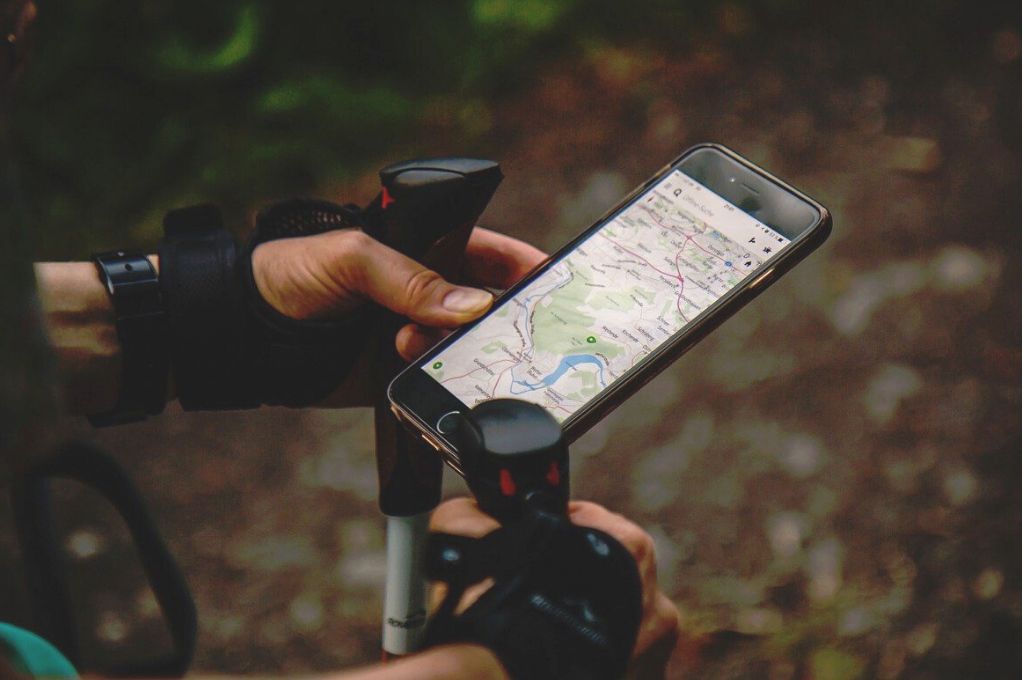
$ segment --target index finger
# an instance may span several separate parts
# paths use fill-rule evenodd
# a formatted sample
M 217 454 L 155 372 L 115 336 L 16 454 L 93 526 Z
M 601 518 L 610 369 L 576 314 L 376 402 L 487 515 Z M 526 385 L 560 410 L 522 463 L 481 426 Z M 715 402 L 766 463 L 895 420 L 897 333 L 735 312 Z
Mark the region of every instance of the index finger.
M 473 499 L 466 497 L 460 497 L 445 501 L 435 509 L 430 518 L 430 531 L 462 535 L 478 538 L 482 537 L 501 527 L 496 520 L 481 511 Z
M 654 567 L 654 547 L 653 540 L 641 527 L 622 515 L 611 511 L 597 504 L 586 501 L 570 501 L 568 511 L 570 520 L 577 525 L 600 530 L 608 534 L 624 546 L 636 559 L 642 575 L 645 571 Z
M 478 285 L 500 288 L 507 288 L 519 280 L 547 257 L 544 252 L 518 239 L 477 226 L 472 232 L 466 248 L 466 263 L 464 269 L 469 281 Z

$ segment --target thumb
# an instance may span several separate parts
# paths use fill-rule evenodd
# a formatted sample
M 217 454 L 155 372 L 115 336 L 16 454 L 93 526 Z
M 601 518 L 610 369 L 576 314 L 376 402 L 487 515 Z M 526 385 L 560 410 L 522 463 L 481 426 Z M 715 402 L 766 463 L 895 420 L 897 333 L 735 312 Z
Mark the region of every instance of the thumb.
M 437 327 L 452 328 L 476 319 L 490 308 L 494 296 L 484 290 L 452 284 L 436 272 L 367 236 L 360 234 L 349 257 L 339 262 L 339 273 L 353 290 L 362 294 L 379 304 L 420 324 Z

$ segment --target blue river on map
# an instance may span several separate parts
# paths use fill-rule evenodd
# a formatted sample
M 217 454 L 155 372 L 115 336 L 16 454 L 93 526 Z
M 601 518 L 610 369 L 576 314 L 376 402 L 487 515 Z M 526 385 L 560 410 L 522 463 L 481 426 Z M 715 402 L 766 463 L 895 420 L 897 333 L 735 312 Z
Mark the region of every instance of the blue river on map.
M 603 375 L 603 364 L 597 357 L 586 354 L 565 356 L 554 371 L 535 384 L 519 380 L 513 380 L 510 390 L 511 394 L 520 394 L 550 386 L 566 373 L 571 368 L 580 364 L 590 363 L 596 365 L 599 370 L 599 379 L 602 387 L 606 386 Z M 516 385 L 526 388 L 520 391 L 512 389 Z

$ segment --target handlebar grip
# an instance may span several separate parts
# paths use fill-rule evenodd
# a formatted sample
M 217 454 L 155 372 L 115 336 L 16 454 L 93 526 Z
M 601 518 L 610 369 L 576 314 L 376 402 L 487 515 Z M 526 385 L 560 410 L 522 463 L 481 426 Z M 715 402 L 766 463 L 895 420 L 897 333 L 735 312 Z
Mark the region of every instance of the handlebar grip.
M 473 228 L 503 178 L 499 165 L 494 161 L 463 158 L 438 158 L 407 161 L 389 166 L 380 171 L 381 191 L 364 211 L 365 232 L 373 238 L 436 271 L 447 279 L 456 279 L 462 267 L 465 248 Z M 410 516 L 431 510 L 440 500 L 441 459 L 435 452 L 401 426 L 390 412 L 386 389 L 391 380 L 405 366 L 394 347 L 393 336 L 406 321 L 393 313 L 381 312 L 377 318 L 376 333 L 380 346 L 374 367 L 374 382 L 378 391 L 375 400 L 375 429 L 381 509 L 388 516 Z

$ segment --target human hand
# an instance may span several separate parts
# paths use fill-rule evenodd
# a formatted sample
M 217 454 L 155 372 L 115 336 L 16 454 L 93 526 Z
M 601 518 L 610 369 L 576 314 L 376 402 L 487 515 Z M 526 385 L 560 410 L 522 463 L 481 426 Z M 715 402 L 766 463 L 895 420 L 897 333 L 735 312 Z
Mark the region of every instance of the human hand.
M 253 275 L 261 296 L 284 316 L 300 320 L 340 318 L 368 300 L 413 320 L 398 331 L 394 342 L 401 357 L 410 362 L 444 337 L 448 331 L 478 318 L 488 310 L 494 297 L 477 286 L 508 288 L 546 257 L 543 252 L 517 239 L 478 227 L 474 229 L 468 242 L 462 279 L 469 285 L 458 285 L 357 230 L 332 231 L 312 236 L 274 240 L 259 245 L 252 254 Z M 369 404 L 370 361 L 360 360 L 351 374 L 325 405 L 349 406 Z
M 568 511 L 570 520 L 575 524 L 603 531 L 621 543 L 636 560 L 641 581 L 643 613 L 636 643 L 634 647 L 632 665 L 635 675 L 645 677 L 658 677 L 664 673 L 664 666 L 679 634 L 680 614 L 673 602 L 658 588 L 653 538 L 635 523 L 592 502 L 570 501 Z M 430 525 L 431 531 L 463 535 L 480 538 L 499 528 L 497 521 L 480 510 L 474 500 L 463 497 L 447 501 L 439 506 L 432 515 Z M 491 584 L 486 581 L 468 590 L 456 611 L 465 611 Z

